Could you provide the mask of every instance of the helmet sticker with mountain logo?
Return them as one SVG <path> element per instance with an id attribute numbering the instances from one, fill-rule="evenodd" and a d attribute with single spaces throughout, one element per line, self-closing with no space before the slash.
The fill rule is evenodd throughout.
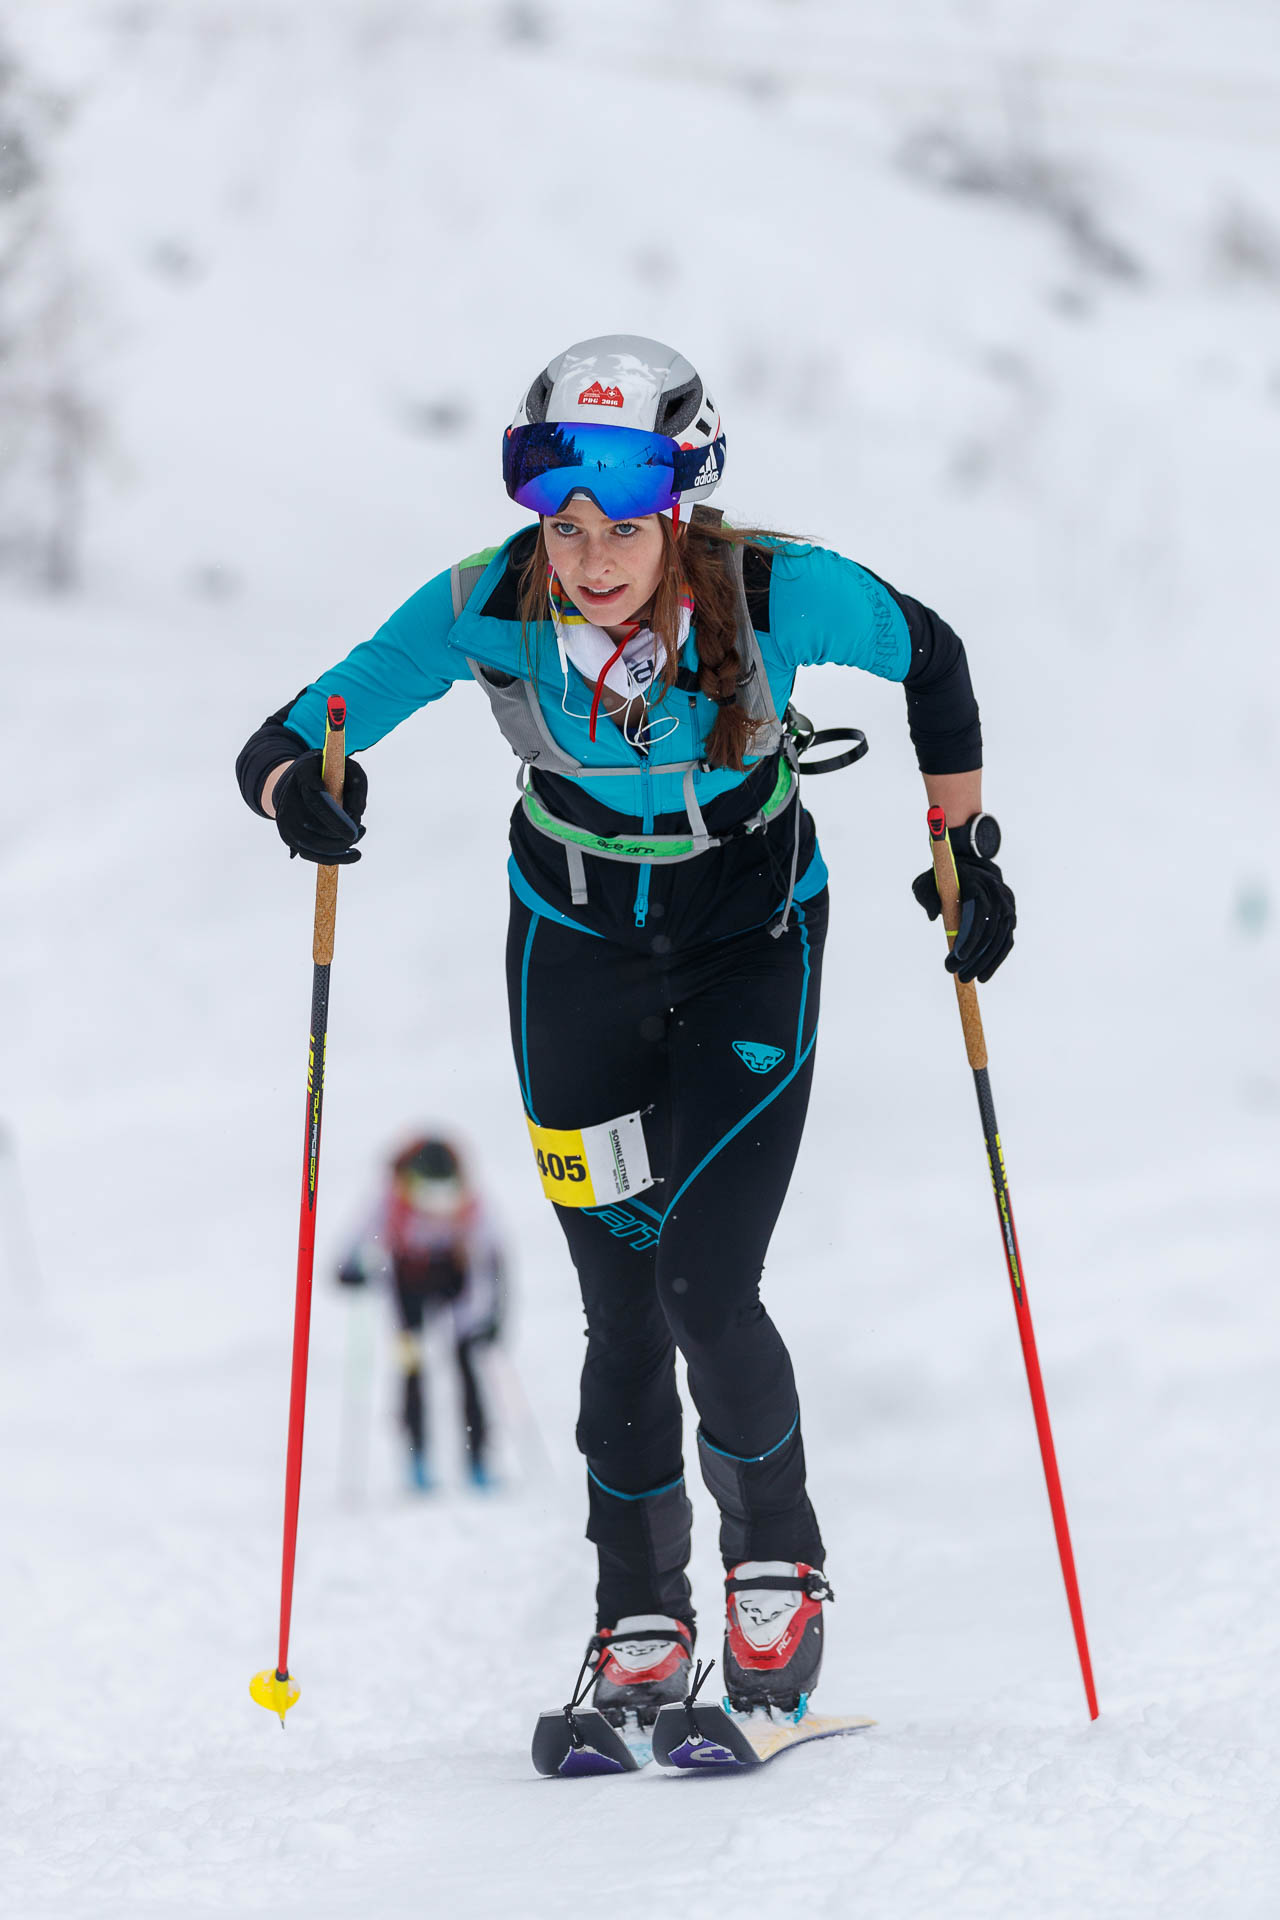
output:
<path id="1" fill-rule="evenodd" d="M 621 408 L 625 404 L 622 392 L 615 384 L 603 388 L 600 381 L 596 380 L 587 388 L 578 394 L 578 404 Z"/>
<path id="2" fill-rule="evenodd" d="M 734 1041 L 733 1050 L 753 1073 L 764 1075 L 774 1070 L 786 1057 L 785 1050 L 771 1045 L 746 1041 Z"/>

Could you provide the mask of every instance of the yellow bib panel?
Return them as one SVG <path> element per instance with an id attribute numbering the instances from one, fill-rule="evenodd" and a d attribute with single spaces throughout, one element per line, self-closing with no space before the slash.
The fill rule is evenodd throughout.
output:
<path id="1" fill-rule="evenodd" d="M 527 1121 L 539 1175 L 546 1196 L 557 1205 L 579 1208 L 602 1207 L 645 1190 L 653 1185 L 640 1113 L 636 1112 L 602 1124 L 578 1129 L 556 1130 Z"/>

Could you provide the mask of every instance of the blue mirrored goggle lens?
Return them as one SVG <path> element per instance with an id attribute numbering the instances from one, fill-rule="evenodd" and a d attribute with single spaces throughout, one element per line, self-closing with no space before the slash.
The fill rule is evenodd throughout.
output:
<path id="1" fill-rule="evenodd" d="M 560 512 L 574 492 L 588 493 L 608 519 L 616 520 L 668 510 L 704 471 L 710 456 L 716 478 L 723 463 L 723 436 L 711 448 L 681 449 L 668 437 L 636 429 L 593 423 L 538 423 L 509 430 L 504 438 L 503 463 L 507 492 L 519 504 L 544 516 Z"/>

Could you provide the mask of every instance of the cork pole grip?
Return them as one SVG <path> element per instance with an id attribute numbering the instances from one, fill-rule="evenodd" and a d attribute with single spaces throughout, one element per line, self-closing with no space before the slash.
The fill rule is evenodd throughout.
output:
<path id="1" fill-rule="evenodd" d="M 942 906 L 942 917 L 949 949 L 953 947 L 958 930 L 961 905 L 958 878 L 943 809 L 929 808 L 928 820 L 935 877 Z M 956 976 L 955 985 L 968 1061 L 973 1070 L 987 1067 L 987 1054 L 975 982 L 962 983 Z"/>
<path id="2" fill-rule="evenodd" d="M 333 958 L 338 876 L 337 866 L 320 866 L 317 873 L 313 942 L 313 961 L 318 965 L 329 965 Z M 345 773 L 345 702 L 335 695 L 328 700 L 326 735 L 322 765 L 324 786 L 331 798 L 342 804 Z"/>

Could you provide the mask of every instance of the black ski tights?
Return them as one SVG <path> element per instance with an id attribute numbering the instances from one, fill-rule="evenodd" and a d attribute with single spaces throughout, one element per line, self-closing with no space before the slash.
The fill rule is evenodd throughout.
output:
<path id="1" fill-rule="evenodd" d="M 420 1340 L 428 1305 L 420 1290 L 397 1285 L 396 1302 L 402 1334 L 415 1336 L 414 1348 L 405 1350 L 403 1361 L 403 1390 L 401 1420 L 411 1447 L 420 1454 L 425 1453 L 427 1434 L 422 1356 Z M 465 1438 L 468 1458 L 477 1467 L 485 1463 L 488 1425 L 479 1389 L 474 1356 L 476 1348 L 485 1342 L 480 1338 L 471 1336 L 455 1338 L 455 1357 L 460 1380 Z"/>
<path id="2" fill-rule="evenodd" d="M 793 925 L 778 939 L 765 927 L 676 953 L 634 950 L 563 926 L 513 900 L 508 955 L 513 1042 L 527 1109 L 537 1124 L 562 1130 L 597 1124 L 640 1111 L 656 1185 L 630 1201 L 583 1210 L 556 1207 L 581 1284 L 589 1332 L 577 1436 L 589 1472 L 589 1536 L 600 1550 L 599 1623 L 630 1613 L 657 1612 L 693 1619 L 687 1576 L 690 1507 L 684 1489 L 676 1349 L 686 1358 L 690 1392 L 698 1411 L 701 1468 L 721 1511 L 721 1549 L 726 1565 L 748 1557 L 824 1562 L 820 1535 L 806 1492 L 797 1395 L 789 1354 L 758 1295 L 763 1262 L 799 1148 L 811 1081 L 827 903 L 825 893 L 793 910 Z"/>

